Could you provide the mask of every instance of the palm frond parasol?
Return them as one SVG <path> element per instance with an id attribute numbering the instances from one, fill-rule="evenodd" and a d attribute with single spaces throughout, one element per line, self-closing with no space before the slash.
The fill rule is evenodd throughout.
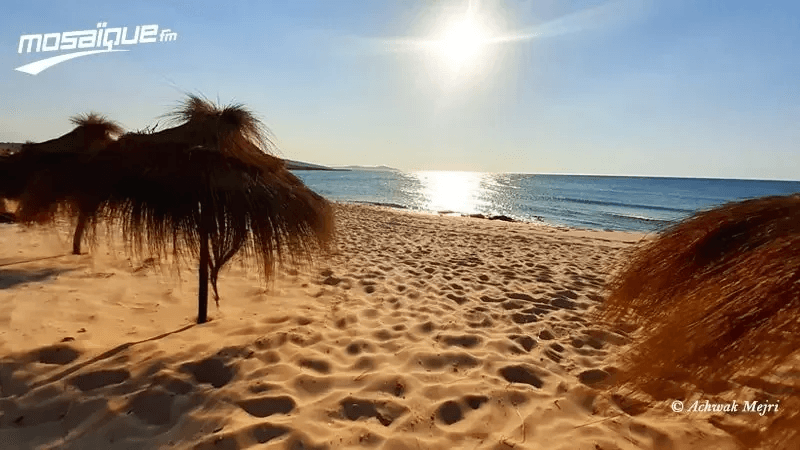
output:
<path id="1" fill-rule="evenodd" d="M 332 208 L 326 200 L 309 189 L 295 176 L 284 167 L 282 160 L 266 152 L 274 148 L 264 127 L 246 108 L 238 104 L 220 108 L 196 96 L 191 97 L 173 116 L 181 124 L 158 132 L 125 134 L 101 152 L 95 152 L 82 160 L 82 175 L 75 180 L 70 191 L 54 202 L 68 206 L 67 211 L 86 211 L 88 227 L 94 228 L 101 222 L 120 225 L 128 250 L 161 260 L 171 256 L 176 265 L 199 257 L 199 298 L 198 323 L 206 322 L 209 277 L 213 288 L 215 300 L 219 299 L 217 281 L 220 269 L 237 253 L 241 253 L 245 260 L 254 260 L 265 277 L 269 278 L 276 264 L 288 259 L 293 262 L 309 259 L 314 252 L 325 248 L 333 232 Z M 85 205 L 96 205 L 91 211 Z"/>
<path id="2" fill-rule="evenodd" d="M 620 378 L 655 395 L 673 383 L 690 383 L 708 392 L 724 389 L 733 380 L 746 386 L 771 384 L 764 379 L 779 378 L 778 386 L 790 379 L 782 378 L 778 369 L 800 356 L 800 227 L 800 195 L 761 198 L 731 203 L 699 213 L 667 230 L 635 253 L 626 267 L 611 280 L 601 319 L 630 321 L 641 326 L 640 338 L 630 351 L 625 372 Z M 797 426 L 800 422 L 800 413 L 787 411 L 769 423 L 761 444 L 773 449 L 778 441 L 800 442 Z M 795 380 L 794 386 L 781 386 L 790 393 L 800 388 Z M 796 400 L 790 395 L 782 397 L 785 403 Z M 781 432 L 794 430 L 784 436 Z"/>
<path id="3" fill-rule="evenodd" d="M 119 125 L 96 113 L 90 113 L 71 118 L 71 122 L 77 126 L 70 132 L 57 138 L 39 143 L 26 143 L 15 153 L 0 157 L 0 198 L 19 200 L 17 215 L 22 222 L 49 222 L 56 216 L 58 204 L 53 199 L 58 198 L 71 189 L 74 177 L 81 171 L 82 158 L 104 149 L 123 131 Z M 87 218 L 86 214 L 79 214 L 73 240 L 73 254 L 80 254 L 80 245 Z M 92 209 L 91 205 L 82 209 Z"/>

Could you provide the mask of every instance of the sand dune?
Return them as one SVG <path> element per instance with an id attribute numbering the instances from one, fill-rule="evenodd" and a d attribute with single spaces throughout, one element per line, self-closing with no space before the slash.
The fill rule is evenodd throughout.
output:
<path id="1" fill-rule="evenodd" d="M 98 246 L 87 255 L 69 256 L 71 227 L 56 230 L 0 224 L 0 441 L 2 448 L 238 449 L 251 447 L 288 449 L 361 448 L 398 449 L 629 449 L 738 448 L 730 436 L 709 424 L 708 416 L 672 413 L 667 402 L 643 405 L 622 396 L 610 396 L 597 389 L 614 377 L 614 356 L 636 336 L 630 330 L 610 329 L 592 322 L 587 314 L 602 301 L 602 288 L 608 274 L 643 236 L 637 234 L 565 230 L 529 224 L 408 213 L 369 206 L 337 205 L 339 236 L 333 254 L 312 267 L 283 269 L 266 288 L 253 273 L 236 264 L 221 273 L 219 308 L 211 307 L 209 324 L 194 325 L 196 289 L 195 272 L 163 273 L 152 263 L 128 259 L 116 247 Z"/>

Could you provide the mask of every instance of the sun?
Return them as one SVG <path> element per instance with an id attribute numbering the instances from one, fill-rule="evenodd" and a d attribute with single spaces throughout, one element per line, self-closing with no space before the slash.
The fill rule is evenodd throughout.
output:
<path id="1" fill-rule="evenodd" d="M 486 29 L 473 18 L 463 18 L 452 22 L 445 27 L 438 40 L 434 41 L 440 57 L 445 61 L 450 69 L 457 71 L 478 61 L 486 45 L 489 41 L 489 35 Z"/>
<path id="2" fill-rule="evenodd" d="M 450 93 L 461 92 L 471 86 L 476 86 L 503 68 L 508 52 L 502 48 L 509 40 L 505 32 L 509 25 L 503 14 L 503 9 L 479 5 L 477 0 L 469 0 L 466 8 L 452 3 L 464 3 L 466 0 L 451 0 L 448 4 L 432 8 L 413 28 L 410 32 L 413 36 L 377 41 L 383 51 L 395 53 L 406 53 L 414 55 L 414 64 L 421 63 L 415 67 L 412 72 L 417 81 L 425 83 L 432 82 L 434 86 Z M 423 56 L 423 60 L 417 60 L 416 56 Z"/>

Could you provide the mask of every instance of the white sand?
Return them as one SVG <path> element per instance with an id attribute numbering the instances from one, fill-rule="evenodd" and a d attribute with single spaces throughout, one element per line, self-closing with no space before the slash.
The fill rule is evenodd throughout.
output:
<path id="1" fill-rule="evenodd" d="M 642 236 L 637 234 L 564 230 L 528 224 L 405 213 L 376 207 L 340 205 L 337 212 L 339 241 L 334 255 L 300 271 L 280 270 L 270 287 L 235 263 L 220 276 L 221 307 L 210 306 L 211 323 L 196 326 L 196 271 L 184 270 L 178 278 L 102 245 L 87 254 L 5 265 L 11 262 L 69 253 L 71 230 L 0 225 L 0 448 L 144 448 L 238 448 L 523 449 L 633 449 L 736 448 L 732 438 L 708 423 L 708 416 L 672 413 L 667 401 L 625 411 L 598 387 L 631 335 L 593 323 L 589 314 L 602 298 L 602 286 L 609 272 Z"/>

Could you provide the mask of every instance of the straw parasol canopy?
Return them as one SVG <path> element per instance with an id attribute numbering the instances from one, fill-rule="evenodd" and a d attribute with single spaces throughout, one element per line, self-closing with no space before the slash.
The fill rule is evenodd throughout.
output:
<path id="1" fill-rule="evenodd" d="M 635 253 L 626 267 L 610 281 L 608 296 L 599 318 L 613 321 L 624 320 L 641 326 L 639 338 L 627 354 L 626 373 L 619 379 L 656 396 L 690 384 L 710 393 L 747 387 L 762 388 L 780 397 L 783 410 L 778 416 L 764 418 L 764 431 L 751 444 L 774 448 L 800 448 L 800 402 L 796 396 L 800 383 L 781 373 L 800 359 L 800 194 L 787 196 L 775 196 L 730 203 L 698 214 L 670 228 Z"/>
<path id="2" fill-rule="evenodd" d="M 60 137 L 40 143 L 24 143 L 18 152 L 0 154 L 0 199 L 19 200 L 19 206 L 17 212 L 18 219 L 23 222 L 45 222 L 52 221 L 57 213 L 58 203 L 53 200 L 69 190 L 75 175 L 79 172 L 82 158 L 104 149 L 124 131 L 119 125 L 96 113 L 91 113 L 71 118 L 71 122 L 76 126 L 72 131 Z M 86 220 L 86 216 L 79 212 L 77 225 L 73 238 L 73 254 L 80 254 L 80 246 Z"/>
<path id="3" fill-rule="evenodd" d="M 333 233 L 333 217 L 331 204 L 308 188 L 284 166 L 283 161 L 269 153 L 274 147 L 267 131 L 248 109 L 239 104 L 220 108 L 197 96 L 189 96 L 188 100 L 170 116 L 178 125 L 158 132 L 126 133 L 101 152 L 95 152 L 82 158 L 78 175 L 72 180 L 71 189 L 59 191 L 59 197 L 48 197 L 73 215 L 85 213 L 87 226 L 92 230 L 102 221 L 109 225 L 109 231 L 120 227 L 129 251 L 161 261 L 171 258 L 178 265 L 199 259 L 198 324 L 207 321 L 208 280 L 212 284 L 215 300 L 219 299 L 217 281 L 220 269 L 237 253 L 241 253 L 244 261 L 254 261 L 265 278 L 269 278 L 277 263 L 287 260 L 294 263 L 310 260 L 312 254 L 325 248 Z"/>

